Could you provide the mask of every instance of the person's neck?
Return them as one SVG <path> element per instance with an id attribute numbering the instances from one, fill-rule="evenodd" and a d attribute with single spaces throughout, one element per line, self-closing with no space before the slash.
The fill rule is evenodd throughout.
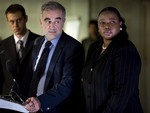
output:
<path id="1" fill-rule="evenodd" d="M 108 47 L 112 40 L 103 40 L 103 47 L 106 48 Z"/>
<path id="2" fill-rule="evenodd" d="M 27 33 L 27 29 L 25 30 L 23 30 L 25 31 L 20 34 L 14 34 L 20 39 Z"/>

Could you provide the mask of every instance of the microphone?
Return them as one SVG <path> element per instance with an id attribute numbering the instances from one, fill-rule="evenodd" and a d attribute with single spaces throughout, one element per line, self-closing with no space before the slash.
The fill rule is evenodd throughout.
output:
<path id="1" fill-rule="evenodd" d="M 17 64 L 10 59 L 9 58 L 6 62 L 6 67 L 7 71 L 11 73 L 13 81 L 13 84 L 9 93 L 10 97 L 11 95 L 14 101 L 16 99 L 14 98 L 13 97 L 13 93 L 17 98 L 18 96 L 19 101 L 22 103 L 24 103 L 24 101 L 19 95 L 15 90 L 14 92 L 14 87 L 19 93 L 20 90 L 18 89 L 20 89 L 18 84 L 15 78 L 15 77 L 17 74 Z"/>
<path id="2" fill-rule="evenodd" d="M 4 53 L 5 51 L 6 50 L 1 50 L 0 53 L 0 55 Z"/>
<path id="3" fill-rule="evenodd" d="M 17 64 L 15 63 L 10 59 L 9 58 L 6 62 L 6 67 L 7 71 L 11 73 L 13 80 L 13 82 L 17 83 L 16 82 L 15 77 L 17 74 Z"/>
<path id="4" fill-rule="evenodd" d="M 0 55 L 4 53 L 6 51 L 2 49 L 1 42 L 0 45 Z"/>

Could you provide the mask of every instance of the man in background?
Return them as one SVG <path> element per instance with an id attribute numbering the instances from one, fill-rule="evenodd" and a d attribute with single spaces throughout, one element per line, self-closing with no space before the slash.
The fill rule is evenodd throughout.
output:
<path id="1" fill-rule="evenodd" d="M 82 44 L 84 48 L 85 54 L 86 57 L 87 55 L 88 49 L 91 44 L 99 39 L 98 26 L 97 20 L 90 20 L 88 24 L 88 34 L 89 32 L 88 36 L 89 37 L 87 37 L 82 40 Z"/>
<path id="2" fill-rule="evenodd" d="M 27 96 L 29 87 L 32 76 L 32 69 L 31 54 L 34 41 L 39 35 L 36 34 L 27 29 L 26 24 L 28 20 L 28 16 L 26 14 L 25 10 L 23 6 L 19 4 L 12 4 L 7 8 L 5 12 L 8 24 L 11 29 L 13 33 L 14 34 L 10 36 L 5 39 L 1 40 L 0 45 L 0 95 L 9 95 L 13 97 L 14 99 L 15 100 L 21 103 L 23 103 L 23 99 L 28 97 Z"/>

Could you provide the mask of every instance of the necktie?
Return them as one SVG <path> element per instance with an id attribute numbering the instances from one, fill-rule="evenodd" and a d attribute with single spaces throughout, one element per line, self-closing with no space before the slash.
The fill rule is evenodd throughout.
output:
<path id="1" fill-rule="evenodd" d="M 49 42 L 48 40 L 45 44 L 45 48 L 44 48 L 38 63 L 33 75 L 33 77 L 31 81 L 31 85 L 29 91 L 29 96 L 36 96 L 37 88 L 39 81 L 45 70 L 47 60 L 48 56 L 50 50 L 49 47 L 51 44 L 50 40 Z"/>
<path id="2" fill-rule="evenodd" d="M 49 47 L 51 44 L 50 40 L 49 42 L 48 40 L 45 44 L 45 46 L 40 58 L 38 64 L 34 73 L 38 76 L 40 76 L 41 78 L 41 76 L 44 72 L 46 65 L 46 63 L 48 56 L 50 50 Z"/>
<path id="3" fill-rule="evenodd" d="M 19 50 L 18 51 L 19 59 L 21 59 L 23 55 L 23 49 L 24 49 L 23 45 L 23 41 L 21 40 L 20 39 L 17 43 L 19 44 Z"/>

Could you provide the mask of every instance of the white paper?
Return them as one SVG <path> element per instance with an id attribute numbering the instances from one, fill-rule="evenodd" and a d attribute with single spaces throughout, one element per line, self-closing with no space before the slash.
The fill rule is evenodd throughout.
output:
<path id="1" fill-rule="evenodd" d="M 15 102 L 9 101 L 4 99 L 0 99 L 0 108 L 12 110 L 21 112 L 25 113 L 29 113 L 30 112 L 26 110 L 23 105 L 20 104 Z"/>

